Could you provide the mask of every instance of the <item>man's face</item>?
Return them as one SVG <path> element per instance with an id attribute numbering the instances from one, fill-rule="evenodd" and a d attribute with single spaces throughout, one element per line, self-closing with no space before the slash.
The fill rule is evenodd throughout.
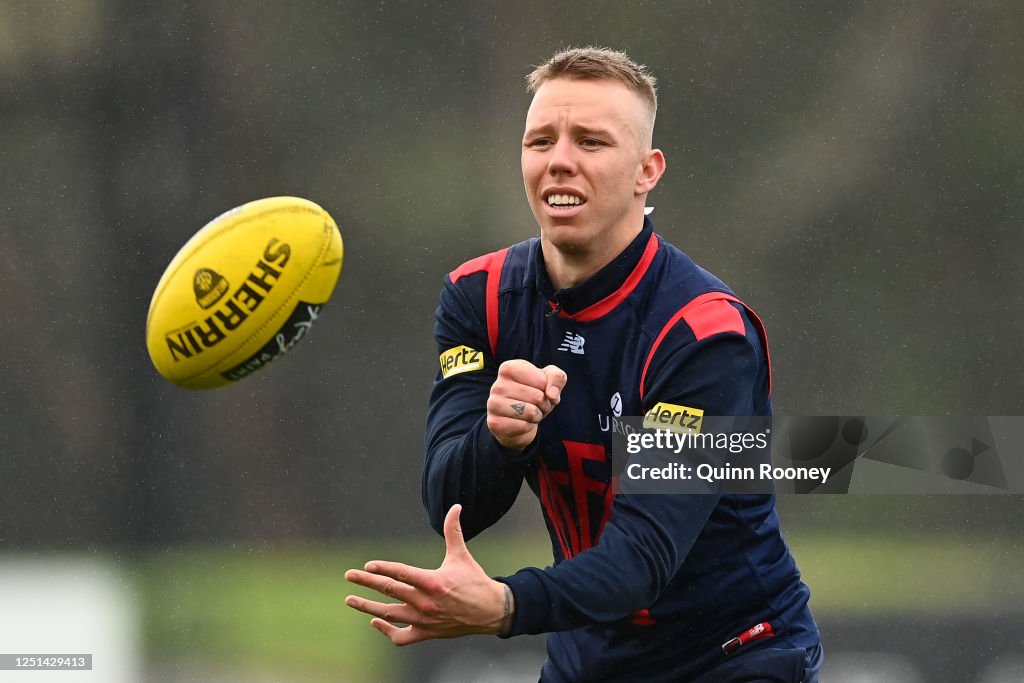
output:
<path id="1" fill-rule="evenodd" d="M 625 235 L 628 241 L 640 228 L 644 197 L 649 189 L 642 180 L 645 160 L 649 153 L 649 110 L 641 97 L 617 81 L 556 78 L 542 84 L 536 93 L 527 115 L 521 162 L 527 197 L 544 239 L 560 250 L 584 252 L 601 251 L 604 244 L 620 246 Z"/>

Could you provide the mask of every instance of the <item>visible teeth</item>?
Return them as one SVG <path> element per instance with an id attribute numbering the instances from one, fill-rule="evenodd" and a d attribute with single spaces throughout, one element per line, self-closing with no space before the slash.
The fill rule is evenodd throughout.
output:
<path id="1" fill-rule="evenodd" d="M 553 206 L 564 205 L 578 205 L 582 203 L 581 199 L 576 196 L 565 194 L 553 194 L 548 197 L 548 203 Z"/>

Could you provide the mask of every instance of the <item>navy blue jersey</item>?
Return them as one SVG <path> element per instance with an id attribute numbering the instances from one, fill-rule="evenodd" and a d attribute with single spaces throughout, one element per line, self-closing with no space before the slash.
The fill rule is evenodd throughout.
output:
<path id="1" fill-rule="evenodd" d="M 525 481 L 540 501 L 553 549 L 554 565 L 545 569 L 527 568 L 502 579 L 514 592 L 516 609 L 511 634 L 550 633 L 543 682 L 620 681 L 679 682 L 731 657 L 722 646 L 743 633 L 756 633 L 739 647 L 813 647 L 819 636 L 807 606 L 809 593 L 781 536 L 772 495 L 614 495 L 612 486 L 611 439 L 622 415 L 643 415 L 659 402 L 718 416 L 770 416 L 770 371 L 764 327 L 724 284 L 660 237 L 645 218 L 644 229 L 618 258 L 580 285 L 555 292 L 544 267 L 539 240 L 533 239 L 468 262 L 445 277 L 435 330 L 441 364 L 431 397 L 427 423 L 423 498 L 432 526 L 441 534 L 445 513 L 455 502 L 463 504 L 462 527 L 468 540 L 507 513 Z M 486 427 L 486 402 L 501 361 L 524 358 L 538 367 L 555 364 L 569 375 L 558 406 L 539 424 L 536 440 L 522 452 L 501 447 Z"/>

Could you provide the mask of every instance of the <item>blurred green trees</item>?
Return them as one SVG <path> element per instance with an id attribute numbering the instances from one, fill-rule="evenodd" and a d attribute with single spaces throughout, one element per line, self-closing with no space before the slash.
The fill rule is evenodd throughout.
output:
<path id="1" fill-rule="evenodd" d="M 61 547 L 227 539 L 427 533 L 418 499 L 425 400 L 436 362 L 430 330 L 441 277 L 463 260 L 535 233 L 518 176 L 518 145 L 527 98 L 521 77 L 564 44 L 594 43 L 625 49 L 659 76 L 661 104 L 655 140 L 669 158 L 669 172 L 651 198 L 657 229 L 737 290 L 765 318 L 772 342 L 777 412 L 784 414 L 1021 414 L 1021 271 L 1024 126 L 1020 116 L 1024 17 L 1013 2 L 695 3 L 470 3 L 350 2 L 173 4 L 119 0 L 66 1 L 0 6 L 0 156 L 4 378 L 0 386 L 0 545 Z M 347 258 L 335 298 L 302 350 L 245 383 L 214 393 L 186 393 L 163 383 L 149 365 L 142 337 L 150 293 L 167 262 L 192 233 L 225 208 L 275 193 L 308 196 L 332 212 L 343 230 Z M 788 526 L 826 528 L 901 518 L 906 525 L 1006 526 L 1011 499 L 783 500 Z"/>

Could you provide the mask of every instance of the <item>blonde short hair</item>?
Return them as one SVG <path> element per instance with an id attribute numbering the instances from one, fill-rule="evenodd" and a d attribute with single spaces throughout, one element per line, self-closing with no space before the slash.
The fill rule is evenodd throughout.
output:
<path id="1" fill-rule="evenodd" d="M 645 67 L 632 61 L 625 52 L 617 51 L 605 48 L 587 46 L 580 48 L 568 48 L 557 53 L 546 62 L 536 67 L 527 77 L 529 93 L 536 93 L 542 84 L 549 80 L 560 78 L 587 80 L 613 80 L 621 83 L 641 97 L 649 105 L 652 127 L 657 108 L 656 78 Z"/>

